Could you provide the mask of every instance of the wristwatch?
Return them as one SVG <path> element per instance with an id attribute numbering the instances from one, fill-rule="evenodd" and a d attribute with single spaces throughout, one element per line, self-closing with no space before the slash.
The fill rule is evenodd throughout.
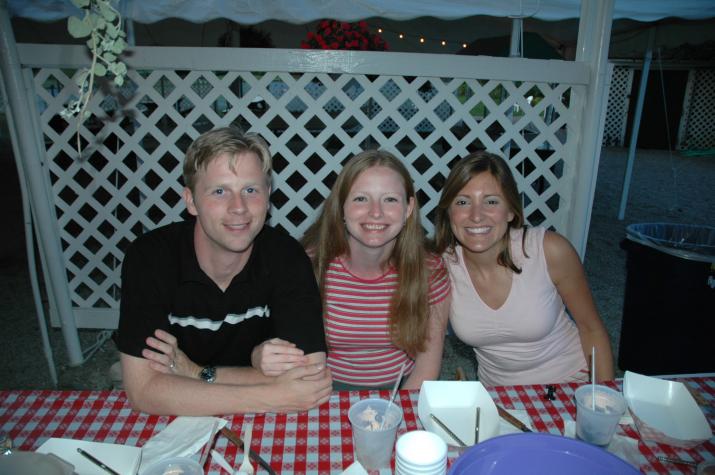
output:
<path id="1" fill-rule="evenodd" d="M 215 382 L 216 378 L 216 368 L 213 366 L 205 366 L 201 371 L 199 375 L 202 380 L 208 383 L 212 383 Z"/>

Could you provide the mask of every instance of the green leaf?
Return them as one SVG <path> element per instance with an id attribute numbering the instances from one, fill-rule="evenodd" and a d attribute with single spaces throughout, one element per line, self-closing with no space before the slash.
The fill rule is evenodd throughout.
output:
<path id="1" fill-rule="evenodd" d="M 119 30 L 115 25 L 111 23 L 107 23 L 106 28 L 106 35 L 113 39 L 117 37 Z"/>
<path id="2" fill-rule="evenodd" d="M 103 57 L 107 62 L 111 63 L 115 61 L 116 61 L 116 55 L 112 53 L 105 53 L 103 56 Z"/>
<path id="3" fill-rule="evenodd" d="M 74 81 L 77 85 L 81 89 L 85 81 L 87 75 L 87 71 L 85 70 L 80 74 L 75 77 Z"/>
<path id="4" fill-rule="evenodd" d="M 95 75 L 101 77 L 106 75 L 107 71 L 106 67 L 102 64 L 98 63 L 94 65 L 93 71 Z"/>
<path id="5" fill-rule="evenodd" d="M 90 35 L 92 31 L 92 28 L 86 18 L 83 21 L 76 17 L 69 17 L 68 22 L 68 32 L 75 38 L 82 38 Z"/>
<path id="6" fill-rule="evenodd" d="M 116 75 L 114 79 L 114 83 L 118 86 L 122 86 L 124 82 L 124 76 L 120 75 Z"/>
<path id="7" fill-rule="evenodd" d="M 121 62 L 117 63 L 114 71 L 116 75 L 120 75 L 122 76 L 126 74 L 127 72 L 127 68 L 125 64 Z"/>
<path id="8" fill-rule="evenodd" d="M 113 44 L 111 50 L 114 53 L 118 55 L 121 54 L 126 47 L 126 43 L 122 38 L 118 38 Z"/>
<path id="9" fill-rule="evenodd" d="M 116 13 L 107 2 L 99 2 L 99 6 L 100 12 L 103 18 L 110 22 L 115 20 L 114 19 L 117 17 Z"/>

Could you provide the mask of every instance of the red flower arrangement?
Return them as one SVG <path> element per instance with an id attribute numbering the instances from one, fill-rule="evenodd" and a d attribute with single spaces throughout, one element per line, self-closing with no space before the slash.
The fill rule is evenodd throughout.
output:
<path id="1" fill-rule="evenodd" d="M 371 33 L 368 28 L 367 22 L 363 21 L 352 23 L 326 19 L 319 22 L 315 32 L 309 32 L 305 40 L 300 43 L 302 49 L 347 50 L 384 51 L 388 49 L 388 45 L 381 36 Z"/>

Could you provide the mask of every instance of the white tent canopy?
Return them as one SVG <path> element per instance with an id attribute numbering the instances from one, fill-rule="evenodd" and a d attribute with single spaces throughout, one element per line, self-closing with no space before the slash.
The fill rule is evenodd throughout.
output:
<path id="1" fill-rule="evenodd" d="M 304 23 L 323 18 L 332 18 L 351 21 L 373 17 L 381 17 L 396 20 L 407 20 L 424 16 L 429 16 L 446 20 L 452 20 L 475 15 L 502 16 L 527 16 L 545 20 L 560 20 L 579 17 L 581 0 L 445 0 L 438 2 L 423 0 L 278 0 L 175 0 L 120 0 L 120 7 L 124 18 L 143 23 L 152 23 L 168 18 L 178 18 L 192 22 L 200 23 L 223 17 L 244 24 L 254 24 L 269 20 L 278 20 L 293 23 Z M 613 19 L 626 18 L 646 22 L 655 21 L 668 17 L 676 17 L 693 20 L 715 17 L 715 2 L 707 0 L 615 0 Z M 73 15 L 78 11 L 69 0 L 8 0 L 10 15 L 41 21 L 54 21 Z"/>

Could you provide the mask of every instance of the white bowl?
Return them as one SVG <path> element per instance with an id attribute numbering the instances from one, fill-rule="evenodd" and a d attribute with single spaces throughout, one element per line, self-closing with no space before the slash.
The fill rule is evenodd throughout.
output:
<path id="1" fill-rule="evenodd" d="M 712 431 L 703 413 L 683 383 L 670 381 L 626 371 L 623 380 L 623 392 L 630 411 L 640 435 L 644 439 L 679 447 L 691 448 L 696 446 L 712 437 Z"/>
<path id="2" fill-rule="evenodd" d="M 459 445 L 456 441 L 429 417 L 431 412 L 440 420 L 467 445 L 473 445 L 475 441 L 475 431 L 476 407 L 480 407 L 479 442 L 483 441 L 498 435 L 499 427 L 499 416 L 495 405 L 488 392 L 480 382 L 472 381 L 424 381 L 421 387 L 418 402 L 418 415 L 424 429 L 439 435 L 449 445 Z"/>

